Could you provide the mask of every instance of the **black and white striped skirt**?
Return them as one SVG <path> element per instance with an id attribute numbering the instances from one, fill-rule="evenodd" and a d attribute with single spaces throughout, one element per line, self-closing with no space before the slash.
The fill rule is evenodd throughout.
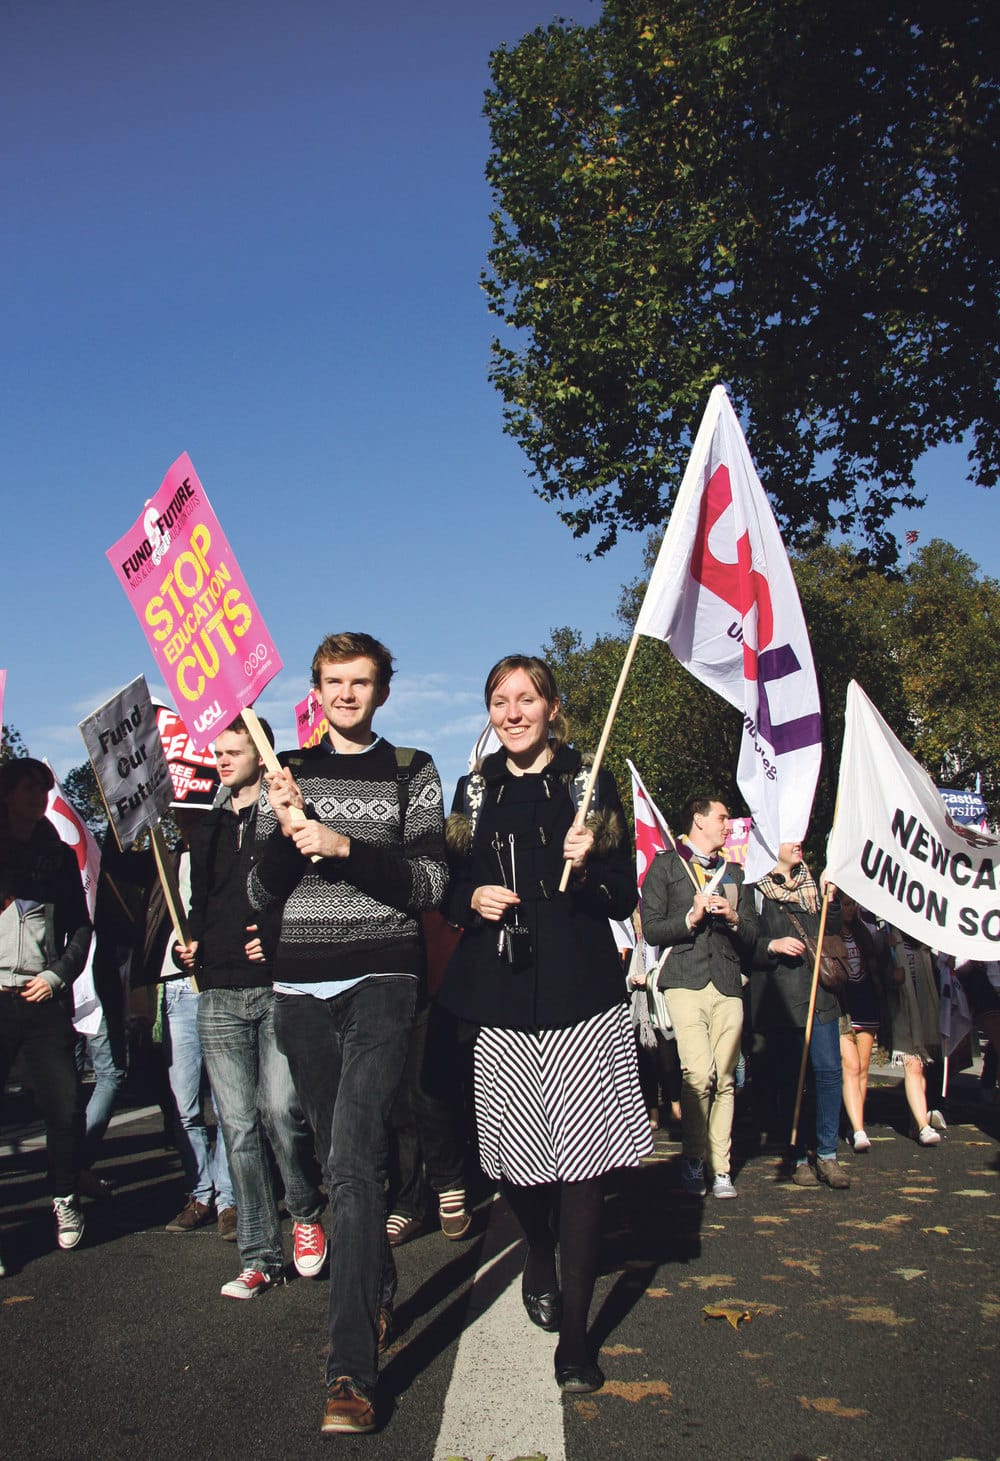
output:
<path id="1" fill-rule="evenodd" d="M 623 1003 L 571 1028 L 535 1031 L 483 1028 L 475 1039 L 474 1087 L 481 1165 L 488 1176 L 521 1185 L 585 1180 L 619 1167 L 634 1166 L 653 1150 L 648 1117 L 639 1087 L 634 1036 L 626 1007 Z"/>

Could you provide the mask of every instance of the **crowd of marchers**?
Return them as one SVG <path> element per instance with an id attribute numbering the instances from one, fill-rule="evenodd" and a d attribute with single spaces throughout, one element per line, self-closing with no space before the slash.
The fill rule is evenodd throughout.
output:
<path id="1" fill-rule="evenodd" d="M 113 1189 L 95 1164 L 128 1069 L 143 1071 L 172 1125 L 185 1176 L 185 1201 L 166 1229 L 181 1236 L 210 1224 L 239 1251 L 239 1270 L 220 1289 L 226 1300 L 255 1300 L 284 1285 L 288 1263 L 306 1280 L 329 1274 L 327 1370 L 321 1429 L 329 1434 L 375 1429 L 379 1357 L 392 1340 L 397 1279 L 393 1251 L 434 1223 L 451 1242 L 470 1237 L 472 1192 L 497 1187 L 525 1233 L 522 1299 L 527 1321 L 558 1335 L 553 1379 L 564 1394 L 590 1393 L 604 1383 L 588 1331 L 608 1174 L 642 1163 L 661 1118 L 680 1129 L 679 1190 L 693 1201 L 737 1198 L 731 1146 L 736 1093 L 742 1086 L 758 1128 L 786 1145 L 785 1176 L 802 1187 L 850 1188 L 837 1149 L 871 1150 L 863 1112 L 875 1047 L 900 1066 L 916 1142 L 928 1147 L 942 1140 L 940 980 L 955 974 L 989 1046 L 985 1080 L 995 1086 L 1000 1027 L 1000 964 L 968 964 L 956 970 L 812 876 L 798 843 L 782 843 L 774 868 L 753 886 L 724 854 L 730 813 L 711 792 L 692 796 L 677 818 L 678 840 L 650 864 L 639 900 L 631 839 L 614 779 L 602 769 L 594 779 L 570 739 L 550 666 L 534 656 L 508 655 L 488 672 L 484 702 L 499 747 L 459 780 L 448 816 L 432 757 L 382 738 L 372 723 L 389 696 L 394 660 L 370 634 L 335 633 L 317 646 L 311 678 L 329 728 L 320 745 L 282 753 L 269 772 L 242 717 L 214 741 L 221 790 L 211 810 L 178 814 L 177 882 L 187 911 L 186 937 L 176 938 L 151 853 L 105 849 L 93 923 L 75 859 L 44 814 L 53 773 L 27 756 L 0 767 L 0 1094 L 16 1067 L 43 1115 L 57 1245 L 68 1252 L 85 1245 L 86 1200 L 113 1200 Z M 72 983 L 86 965 L 91 942 L 101 1022 L 84 1041 L 73 1027 Z M 638 942 L 624 964 L 613 928 L 632 919 Z"/>

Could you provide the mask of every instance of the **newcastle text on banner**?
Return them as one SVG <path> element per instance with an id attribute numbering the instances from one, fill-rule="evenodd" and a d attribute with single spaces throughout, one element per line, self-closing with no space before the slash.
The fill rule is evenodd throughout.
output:
<path id="1" fill-rule="evenodd" d="M 145 830 L 152 827 L 170 807 L 173 795 L 173 784 L 157 726 L 155 713 L 144 677 L 140 676 L 81 723 L 79 727 L 102 792 L 119 845 L 124 850 Z"/>
<path id="2" fill-rule="evenodd" d="M 948 812 L 929 775 L 903 747 L 861 688 L 853 680 L 848 689 L 836 819 L 828 844 L 827 877 L 862 906 L 916 940 L 958 959 L 994 960 L 1000 957 L 1000 843 L 995 837 L 958 823 Z"/>
<path id="3" fill-rule="evenodd" d="M 817 684 L 806 626 L 787 553 L 725 388 L 713 388 L 636 624 L 636 632 L 664 640 L 682 665 L 743 713 L 743 732 L 737 780 L 754 820 L 745 869 L 748 882 L 756 881 L 774 866 L 781 841 L 800 840 L 807 832 L 821 759 L 822 724 Z"/>
<path id="4" fill-rule="evenodd" d="M 217 734 L 254 700 L 283 666 L 277 650 L 187 454 L 176 461 L 132 528 L 106 553 L 143 628 L 155 658 L 197 749 L 205 750 Z"/>

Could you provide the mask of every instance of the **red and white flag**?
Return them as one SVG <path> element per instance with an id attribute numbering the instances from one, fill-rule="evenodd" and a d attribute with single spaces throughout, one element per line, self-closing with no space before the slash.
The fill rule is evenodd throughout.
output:
<path id="1" fill-rule="evenodd" d="M 802 839 L 807 831 L 821 758 L 821 717 L 818 690 L 806 625 L 787 554 L 739 424 L 724 388 L 716 385 L 703 418 L 636 625 L 636 632 L 664 640 L 685 668 L 743 713 L 743 732 L 737 780 L 754 819 L 745 869 L 748 882 L 756 881 L 775 865 L 780 842 Z"/>
<path id="2" fill-rule="evenodd" d="M 74 852 L 80 872 L 88 913 L 93 921 L 100 871 L 100 849 L 86 824 L 66 796 L 56 779 L 49 794 L 46 815 L 61 838 Z M 95 988 L 93 973 L 94 944 L 92 940 L 86 965 L 73 983 L 74 1011 L 73 1022 L 79 1034 L 94 1035 L 99 1025 L 103 1010 Z"/>
<path id="3" fill-rule="evenodd" d="M 647 872 L 655 856 L 668 846 L 669 833 L 666 821 L 653 801 L 633 763 L 626 760 L 631 774 L 633 809 L 636 843 L 636 865 L 637 881 L 640 891 Z"/>

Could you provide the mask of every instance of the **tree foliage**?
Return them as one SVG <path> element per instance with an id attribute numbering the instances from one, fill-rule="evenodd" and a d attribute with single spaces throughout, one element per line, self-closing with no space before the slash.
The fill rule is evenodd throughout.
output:
<path id="1" fill-rule="evenodd" d="M 12 759 L 17 759 L 29 756 L 30 752 L 20 733 L 12 726 L 4 723 L 0 737 L 0 765 Z"/>
<path id="2" fill-rule="evenodd" d="M 524 447 L 541 497 L 562 504 L 561 518 L 600 554 L 626 529 L 665 522 L 712 384 L 725 383 L 749 433 L 759 471 L 790 535 L 837 527 L 856 536 L 874 562 L 892 563 L 897 548 L 885 525 L 895 508 L 915 506 L 913 465 L 930 446 L 969 435 L 971 479 L 992 487 L 1000 474 L 998 263 L 996 220 L 1000 213 L 1000 7 L 986 0 L 870 4 L 870 0 L 607 0 L 600 21 L 589 27 L 557 23 L 493 54 L 485 108 L 493 144 L 486 171 L 497 203 L 485 288 L 492 312 L 516 331 L 512 340 L 494 341 L 491 377 L 505 399 L 505 428 Z"/>
<path id="3" fill-rule="evenodd" d="M 994 710 L 1000 698 L 1000 654 L 996 648 L 1000 616 L 1000 582 L 982 576 L 970 558 L 937 539 L 923 548 L 903 575 L 889 580 L 844 548 L 817 543 L 793 557 L 792 564 L 809 631 L 824 710 L 825 737 L 823 767 L 815 801 L 809 847 L 812 862 L 820 864 L 834 809 L 848 682 L 856 678 L 900 738 L 940 786 L 972 790 L 978 774 L 994 820 L 1000 819 L 1000 724 Z M 606 763 L 627 792 L 626 758 L 632 759 L 652 795 L 672 823 L 689 794 L 716 791 L 735 813 L 745 812 L 735 780 L 741 733 L 741 715 L 688 674 L 660 641 L 641 638 L 608 746 Z M 601 636 L 588 646 L 574 630 L 557 628 L 544 652 L 556 674 L 577 745 L 594 747 L 599 739 L 645 586 L 641 580 L 623 592 L 620 614 L 629 636 Z M 660 543 L 650 540 L 646 565 L 650 569 Z"/>
<path id="4" fill-rule="evenodd" d="M 106 831 L 108 823 L 107 813 L 92 764 L 88 759 L 70 770 L 63 778 L 61 783 L 65 794 L 97 840 L 101 841 Z"/>

